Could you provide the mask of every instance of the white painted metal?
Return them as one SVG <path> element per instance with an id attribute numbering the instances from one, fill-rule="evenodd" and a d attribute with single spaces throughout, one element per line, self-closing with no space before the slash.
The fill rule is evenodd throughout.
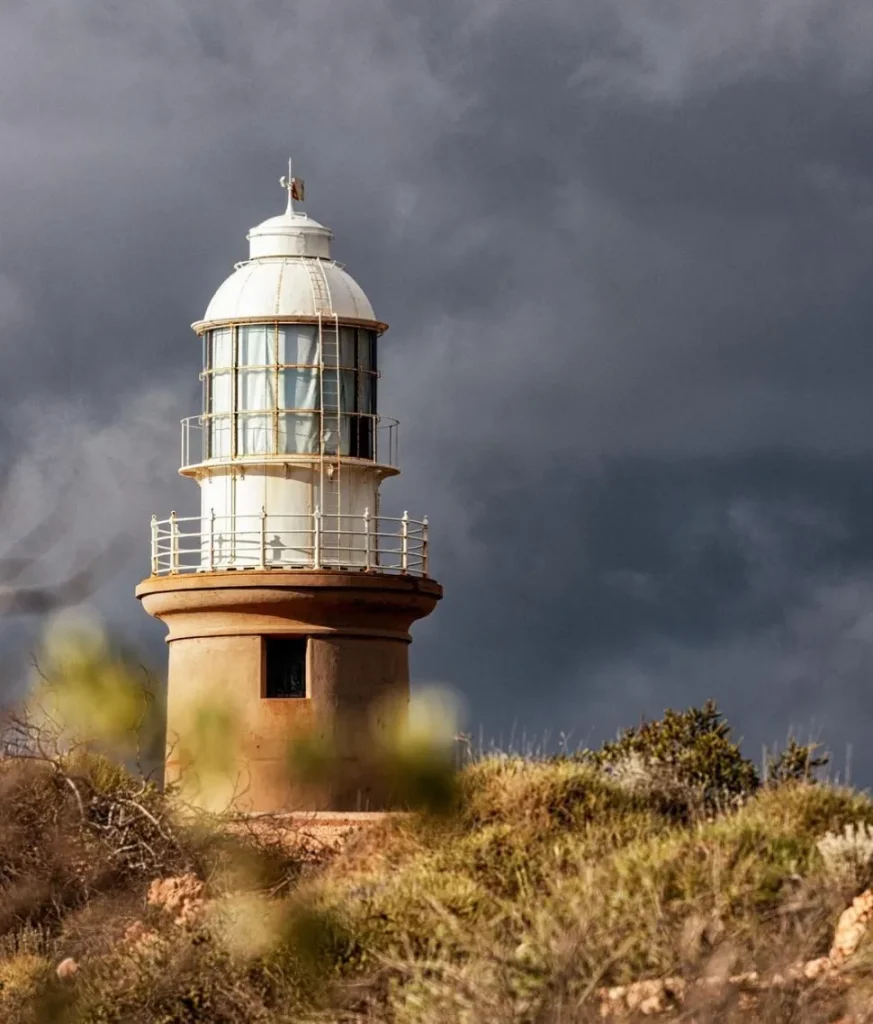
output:
<path id="1" fill-rule="evenodd" d="M 332 237 L 330 230 L 301 212 L 296 212 L 290 207 L 284 214 L 269 219 L 251 230 L 248 236 L 250 247 L 249 260 L 238 265 L 233 274 L 221 285 L 209 305 L 203 320 L 196 325 L 198 329 L 210 322 L 269 317 L 316 317 L 321 313 L 332 313 L 343 319 L 375 321 L 375 314 L 364 292 L 349 274 L 332 259 L 330 245 Z M 322 294 L 317 294 L 311 283 L 316 276 L 323 282 Z"/>
<path id="2" fill-rule="evenodd" d="M 208 306 L 204 319 L 195 325 L 199 330 L 208 323 L 265 319 L 273 317 L 315 319 L 320 311 L 313 293 L 311 258 L 271 257 L 242 264 L 220 287 Z M 341 319 L 374 322 L 376 318 L 372 306 L 361 288 L 347 272 L 334 262 L 317 261 L 329 290 L 332 309 Z"/>
<path id="3" fill-rule="evenodd" d="M 307 256 L 330 260 L 331 256 L 330 244 L 333 236 L 331 231 L 303 213 L 287 213 L 271 218 L 251 230 L 248 236 L 251 259 L 282 256 Z"/>
<path id="4" fill-rule="evenodd" d="M 202 376 L 210 399 L 204 415 L 183 420 L 181 471 L 196 478 L 201 486 L 201 516 L 193 519 L 152 520 L 152 574 L 276 568 L 330 568 L 423 575 L 427 573 L 427 522 L 380 517 L 380 480 L 397 472 L 397 422 L 377 416 L 375 339 L 384 329 L 362 289 L 331 256 L 331 230 L 294 208 L 289 167 L 287 212 L 263 222 L 249 232 L 250 255 L 217 290 L 196 330 L 209 338 L 210 362 Z"/>
<path id="5" fill-rule="evenodd" d="M 174 517 L 153 523 L 151 555 L 154 575 L 212 571 L 256 571 L 280 569 L 334 569 L 407 575 L 421 577 L 427 575 L 428 553 L 427 522 L 411 520 L 406 513 L 402 518 L 372 517 L 367 510 L 362 516 L 327 516 L 317 508 L 309 515 L 285 516 L 268 514 L 264 508 L 255 516 L 210 516 L 205 523 L 200 517 Z M 345 538 L 351 535 L 361 538 L 361 547 L 350 556 Z M 291 546 L 273 542 L 274 537 L 294 538 Z"/>

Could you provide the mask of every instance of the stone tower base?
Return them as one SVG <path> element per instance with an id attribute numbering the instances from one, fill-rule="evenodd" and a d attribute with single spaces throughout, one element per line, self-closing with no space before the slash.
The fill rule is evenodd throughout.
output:
<path id="1" fill-rule="evenodd" d="M 192 800 L 213 808 L 252 813 L 291 811 L 373 811 L 390 805 L 389 783 L 370 774 L 368 760 L 379 733 L 395 726 L 394 714 L 404 714 L 409 695 L 408 649 L 412 622 L 431 613 L 443 591 L 434 580 L 359 572 L 278 570 L 204 573 L 148 578 L 135 591 L 147 611 L 167 624 L 169 650 L 166 782 L 185 782 Z M 277 636 L 306 639 L 306 695 L 276 698 L 267 695 L 266 640 Z M 329 778 L 303 779 L 289 769 L 289 750 L 295 740 L 303 740 L 313 749 L 331 749 L 340 758 Z M 191 749 L 203 750 L 205 760 L 199 752 L 191 769 Z"/>

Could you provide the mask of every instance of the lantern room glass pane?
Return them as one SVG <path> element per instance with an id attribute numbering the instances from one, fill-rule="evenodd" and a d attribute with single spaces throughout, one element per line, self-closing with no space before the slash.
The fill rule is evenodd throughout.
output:
<path id="1" fill-rule="evenodd" d="M 241 367 L 250 366 L 254 367 L 273 366 L 276 361 L 275 341 L 276 329 L 275 325 L 251 325 L 239 327 L 239 355 L 238 362 Z"/>
<path id="2" fill-rule="evenodd" d="M 347 454 L 352 457 L 371 460 L 374 456 L 374 439 L 373 418 L 363 415 L 348 416 L 349 424 L 349 446 Z"/>
<path id="3" fill-rule="evenodd" d="M 237 438 L 237 450 L 240 455 L 268 454 L 273 451 L 272 411 L 275 407 L 275 369 L 239 369 L 238 374 L 237 401 L 238 415 Z M 247 339 L 247 356 L 257 360 L 266 355 L 266 334 L 251 333 Z M 251 411 L 263 411 L 269 415 L 251 415 Z"/>
<path id="4" fill-rule="evenodd" d="M 273 452 L 272 435 L 272 414 L 266 415 L 256 415 L 239 413 L 238 417 L 237 438 L 237 452 L 242 455 L 263 454 L 269 454 Z"/>
<path id="5" fill-rule="evenodd" d="M 376 413 L 376 392 L 377 376 L 373 373 L 363 373 L 360 375 L 359 408 L 360 412 L 372 415 Z"/>
<path id="6" fill-rule="evenodd" d="M 340 327 L 340 342 L 339 363 L 340 367 L 355 368 L 357 364 L 356 345 L 356 338 L 357 332 L 355 328 L 349 327 Z"/>
<path id="7" fill-rule="evenodd" d="M 318 434 L 320 422 L 320 416 L 318 412 L 311 413 L 281 413 L 278 418 L 278 451 L 283 454 L 319 454 L 319 439 Z"/>
<path id="8" fill-rule="evenodd" d="M 217 372 L 212 375 L 209 385 L 209 399 L 207 411 L 212 414 L 228 413 L 232 412 L 232 374 L 228 372 Z"/>
<path id="9" fill-rule="evenodd" d="M 275 371 L 271 369 L 261 370 L 240 370 L 238 377 L 238 407 L 240 411 L 257 410 L 268 410 L 275 407 L 275 395 L 274 391 Z"/>
<path id="10" fill-rule="evenodd" d="M 208 422 L 208 444 L 207 457 L 212 459 L 219 458 L 227 458 L 231 456 L 231 439 L 232 421 L 230 415 L 224 415 L 211 418 Z"/>
<path id="11" fill-rule="evenodd" d="M 358 348 L 357 365 L 362 370 L 376 370 L 376 354 L 375 350 L 376 344 L 376 337 L 374 332 L 363 330 L 358 330 Z"/>
<path id="12" fill-rule="evenodd" d="M 319 375 L 317 369 L 295 368 L 290 368 L 279 371 L 279 385 L 278 402 L 279 408 L 288 409 L 317 409 L 319 405 Z"/>
<path id="13" fill-rule="evenodd" d="M 279 349 L 278 360 L 281 365 L 300 366 L 316 366 L 318 362 L 318 328 L 314 325 L 281 325 L 278 330 Z"/>
<path id="14" fill-rule="evenodd" d="M 211 332 L 211 353 L 210 366 L 211 370 L 230 369 L 233 365 L 233 334 L 229 327 Z"/>
<path id="15" fill-rule="evenodd" d="M 357 376 L 354 370 L 342 370 L 340 373 L 341 395 L 341 411 L 346 412 L 353 412 L 357 411 Z"/>

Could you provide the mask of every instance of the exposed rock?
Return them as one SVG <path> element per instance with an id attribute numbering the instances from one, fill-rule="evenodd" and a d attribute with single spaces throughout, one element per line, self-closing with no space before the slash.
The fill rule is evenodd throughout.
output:
<path id="1" fill-rule="evenodd" d="M 672 1007 L 681 1003 L 685 995 L 686 983 L 680 978 L 646 980 L 625 986 L 618 986 L 601 991 L 601 1016 L 606 1017 L 615 1014 L 624 1015 L 637 1012 L 645 1016 L 663 1013 Z"/>
<path id="2" fill-rule="evenodd" d="M 79 965 L 74 959 L 68 957 L 61 961 L 56 968 L 56 973 L 58 978 L 63 981 L 72 979 L 79 971 Z"/>
<path id="3" fill-rule="evenodd" d="M 726 977 L 719 975 L 697 979 L 689 983 L 680 978 L 652 979 L 599 990 L 602 1018 L 624 1017 L 634 1013 L 645 1015 L 663 1014 L 684 1003 L 688 988 L 731 989 L 739 991 L 741 1000 L 754 1000 L 755 993 L 810 982 L 840 982 L 838 970 L 854 956 L 873 922 L 873 890 L 867 890 L 855 899 L 850 907 L 840 915 L 829 956 L 793 963 L 782 971 L 763 978 L 752 972 Z M 834 1024 L 853 1024 L 852 1017 L 845 1017 Z"/>
<path id="4" fill-rule="evenodd" d="M 806 962 L 803 967 L 803 976 L 809 980 L 815 980 L 830 972 L 833 968 L 833 964 L 830 957 L 822 957 Z"/>
<path id="5" fill-rule="evenodd" d="M 852 904 L 841 916 L 837 925 L 829 959 L 834 965 L 838 965 L 855 954 L 873 919 L 873 890 L 868 890 L 854 899 Z"/>
<path id="6" fill-rule="evenodd" d="M 194 875 L 190 873 L 186 875 L 163 879 L 156 879 L 151 883 L 148 894 L 148 903 L 161 909 L 166 913 L 175 915 L 174 924 L 181 926 L 190 926 L 196 924 L 202 917 L 208 905 L 205 896 L 205 884 Z"/>

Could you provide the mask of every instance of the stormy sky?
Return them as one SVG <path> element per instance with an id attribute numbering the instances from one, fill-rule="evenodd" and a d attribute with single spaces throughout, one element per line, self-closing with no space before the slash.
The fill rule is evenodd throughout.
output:
<path id="1" fill-rule="evenodd" d="M 504 744 L 566 733 L 588 744 L 663 708 L 718 698 L 754 756 L 793 729 L 829 743 L 841 773 L 851 744 L 853 777 L 873 783 L 873 418 L 873 289 L 873 7 L 865 0 L 389 0 L 299 2 L 207 0 L 5 0 L 0 20 L 0 440 L 15 481 L 0 514 L 0 537 L 7 548 L 52 506 L 65 511 L 36 537 L 45 579 L 121 534 L 129 538 L 129 561 L 95 598 L 108 620 L 162 664 L 162 630 L 133 600 L 133 586 L 148 570 L 148 516 L 196 512 L 197 487 L 178 478 L 178 418 L 199 411 L 199 343 L 189 327 L 246 249 L 246 230 L 284 206 L 278 180 L 290 152 L 307 184 L 307 211 L 336 231 L 335 250 L 391 327 L 382 347 L 381 412 L 401 418 L 403 475 L 384 489 L 389 510 L 431 515 L 434 573 L 447 589 L 443 605 L 415 630 L 414 680 L 453 685 L 465 698 L 469 728 Z M 35 625 L 17 621 L 2 632 L 8 658 Z"/>

